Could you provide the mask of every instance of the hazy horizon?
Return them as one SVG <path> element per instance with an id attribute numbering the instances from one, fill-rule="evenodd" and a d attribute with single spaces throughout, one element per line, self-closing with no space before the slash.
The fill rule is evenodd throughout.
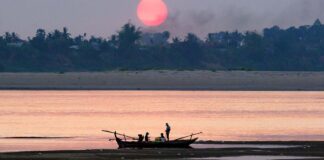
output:
<path id="1" fill-rule="evenodd" d="M 37 28 L 43 28 L 49 31 L 56 29 L 60 29 L 64 27 L 68 27 L 71 33 L 75 35 L 86 33 L 97 36 L 107 37 L 119 30 L 122 25 L 130 21 L 146 30 L 152 30 L 157 31 L 168 30 L 175 35 L 182 35 L 185 33 L 192 32 L 204 37 L 209 32 L 214 32 L 224 30 L 232 31 L 235 30 L 243 31 L 248 30 L 259 30 L 263 28 L 278 25 L 283 28 L 291 26 L 296 26 L 308 24 L 312 24 L 317 18 L 324 19 L 324 1 L 320 0 L 277 0 L 273 1 L 263 0 L 206 0 L 202 1 L 194 0 L 165 0 L 169 8 L 170 15 L 166 23 L 159 27 L 155 28 L 145 28 L 139 21 L 136 16 L 136 8 L 139 0 L 112 0 L 108 1 L 104 0 L 58 0 L 54 1 L 50 0 L 30 0 L 26 1 L 16 0 L 2 0 L 0 7 L 0 35 L 8 31 L 17 33 L 23 38 L 34 35 Z"/>

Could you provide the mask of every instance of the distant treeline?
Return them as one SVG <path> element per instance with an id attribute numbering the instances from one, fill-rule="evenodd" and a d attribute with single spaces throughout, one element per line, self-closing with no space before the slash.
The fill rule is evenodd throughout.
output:
<path id="1" fill-rule="evenodd" d="M 140 29 L 129 23 L 124 25 L 119 32 L 109 38 L 91 37 L 87 38 L 86 33 L 73 38 L 65 27 L 62 31 L 56 30 L 48 33 L 42 29 L 38 29 L 35 36 L 22 41 L 16 33 L 7 33 L 0 37 L 0 72 L 53 72 L 86 71 L 129 70 L 155 70 L 159 69 L 182 70 L 249 70 L 294 71 L 324 71 L 324 27 L 318 19 L 313 25 L 282 29 L 276 26 L 264 29 L 263 33 L 251 32 L 239 33 L 241 32 L 221 32 L 209 34 L 206 39 L 201 39 L 194 34 L 190 33 L 183 38 L 171 38 L 169 32 L 158 33 L 154 34 L 142 33 Z"/>

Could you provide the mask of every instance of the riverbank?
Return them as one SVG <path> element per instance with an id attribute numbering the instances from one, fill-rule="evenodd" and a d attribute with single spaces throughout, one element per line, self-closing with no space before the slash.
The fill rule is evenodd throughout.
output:
<path id="1" fill-rule="evenodd" d="M 70 160 L 78 160 L 82 159 L 85 160 L 89 159 L 94 160 L 110 159 L 114 160 L 121 159 L 174 159 L 193 158 L 222 157 L 245 156 L 288 156 L 309 157 L 310 160 L 313 157 L 324 157 L 324 142 L 279 142 L 285 145 L 299 145 L 294 147 L 280 148 L 253 148 L 249 147 L 231 148 L 197 149 L 132 149 L 110 150 L 94 150 L 72 151 L 60 151 L 38 152 L 4 153 L 0 154 L 0 159 L 13 160 L 44 160 L 48 159 L 63 160 L 69 159 Z M 253 142 L 253 144 L 265 145 L 272 144 L 272 142 Z M 239 144 L 249 144 L 249 142 L 237 142 Z M 227 144 L 227 142 L 217 142 L 217 144 Z M 230 144 L 237 143 L 235 142 L 228 142 Z"/>
<path id="2" fill-rule="evenodd" d="M 86 72 L 76 73 L 0 73 L 0 89 L 5 90 L 228 90 L 251 91 L 300 91 L 324 91 L 324 72 L 256 72 L 252 71 L 248 72 L 240 71 L 219 71 L 215 72 L 209 71 L 113 71 L 109 72 L 100 72 L 90 73 Z"/>

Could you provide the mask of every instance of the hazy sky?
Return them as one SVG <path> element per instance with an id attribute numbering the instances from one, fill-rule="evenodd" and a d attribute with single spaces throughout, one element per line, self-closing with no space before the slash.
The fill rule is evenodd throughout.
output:
<path id="1" fill-rule="evenodd" d="M 224 30 L 259 30 L 264 27 L 269 27 L 274 25 L 278 25 L 284 27 L 295 25 L 312 24 L 317 17 L 324 21 L 324 0 L 165 0 L 169 7 L 170 13 L 168 21 L 162 26 L 145 30 L 169 30 L 175 35 L 181 35 L 187 32 L 191 32 L 196 33 L 202 36 L 209 32 Z M 57 28 L 68 27 L 73 35 L 85 33 L 92 35 L 107 37 L 116 32 L 121 26 L 129 21 L 138 25 L 141 25 L 136 16 L 136 7 L 140 0 L 0 0 L 0 33 L 2 34 L 7 31 L 15 31 L 22 37 L 32 36 L 37 28 L 43 28 L 47 30 L 51 30 Z"/>

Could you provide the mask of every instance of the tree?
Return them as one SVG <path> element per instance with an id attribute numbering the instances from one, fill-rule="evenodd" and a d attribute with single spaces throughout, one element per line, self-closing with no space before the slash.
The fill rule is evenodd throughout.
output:
<path id="1" fill-rule="evenodd" d="M 170 37 L 170 32 L 168 31 L 164 31 L 163 33 L 164 37 L 168 40 Z"/>
<path id="2" fill-rule="evenodd" d="M 64 27 L 62 32 L 58 30 L 54 30 L 53 32 L 49 33 L 46 39 L 46 40 L 48 44 L 48 48 L 55 53 L 59 54 L 63 54 L 68 51 L 69 48 L 72 44 L 73 46 L 73 39 L 69 36 L 71 35 L 66 27 Z"/>
<path id="3" fill-rule="evenodd" d="M 43 29 L 38 29 L 36 32 L 36 33 L 35 37 L 32 38 L 30 42 L 32 46 L 42 51 L 45 51 L 47 49 L 46 38 L 46 31 Z"/>
<path id="4" fill-rule="evenodd" d="M 137 43 L 137 42 L 140 38 L 142 33 L 139 28 L 130 23 L 126 23 L 122 28 L 123 29 L 119 31 L 117 37 L 117 46 L 119 51 L 123 54 L 131 54 L 135 49 L 136 51 Z"/>
<path id="5" fill-rule="evenodd" d="M 167 31 L 157 34 L 163 39 L 163 45 L 159 44 L 155 44 L 148 46 L 141 46 L 139 40 L 142 35 L 141 29 L 129 23 L 125 24 L 117 34 L 113 35 L 109 38 L 104 38 L 92 36 L 87 38 L 85 34 L 74 37 L 73 38 L 66 27 L 61 30 L 55 30 L 48 33 L 43 29 L 38 29 L 34 36 L 24 41 L 15 33 L 5 33 L 2 37 L 0 34 L 0 65 L 0 70 L 11 71 L 99 71 L 111 69 L 128 69 L 132 70 L 147 69 L 221 69 L 225 70 L 230 69 L 277 70 L 286 71 L 295 70 L 320 71 L 324 71 L 324 25 L 318 20 L 312 25 L 308 25 L 297 27 L 291 27 L 287 29 L 282 29 L 277 26 L 263 30 L 263 34 L 254 32 L 241 33 L 236 31 L 232 32 L 226 32 L 211 33 L 206 41 L 202 41 L 197 35 L 190 33 L 183 37 L 175 37 L 169 43 L 170 33 Z"/>
<path id="6" fill-rule="evenodd" d="M 177 63 L 178 68 L 179 67 L 184 67 L 188 69 L 191 69 L 200 66 L 200 61 L 203 55 L 202 46 L 203 41 L 200 40 L 195 34 L 189 32 L 182 42 L 179 38 L 174 38 L 171 47 L 171 55 L 175 57 L 171 59 L 175 62 L 172 63 Z"/>
<path id="7" fill-rule="evenodd" d="M 21 40 L 18 35 L 14 32 L 11 33 L 7 32 L 5 34 L 5 41 L 8 43 L 12 43 L 21 41 Z"/>
<path id="8" fill-rule="evenodd" d="M 322 26 L 322 24 L 320 20 L 318 19 L 314 22 L 313 26 Z"/>

